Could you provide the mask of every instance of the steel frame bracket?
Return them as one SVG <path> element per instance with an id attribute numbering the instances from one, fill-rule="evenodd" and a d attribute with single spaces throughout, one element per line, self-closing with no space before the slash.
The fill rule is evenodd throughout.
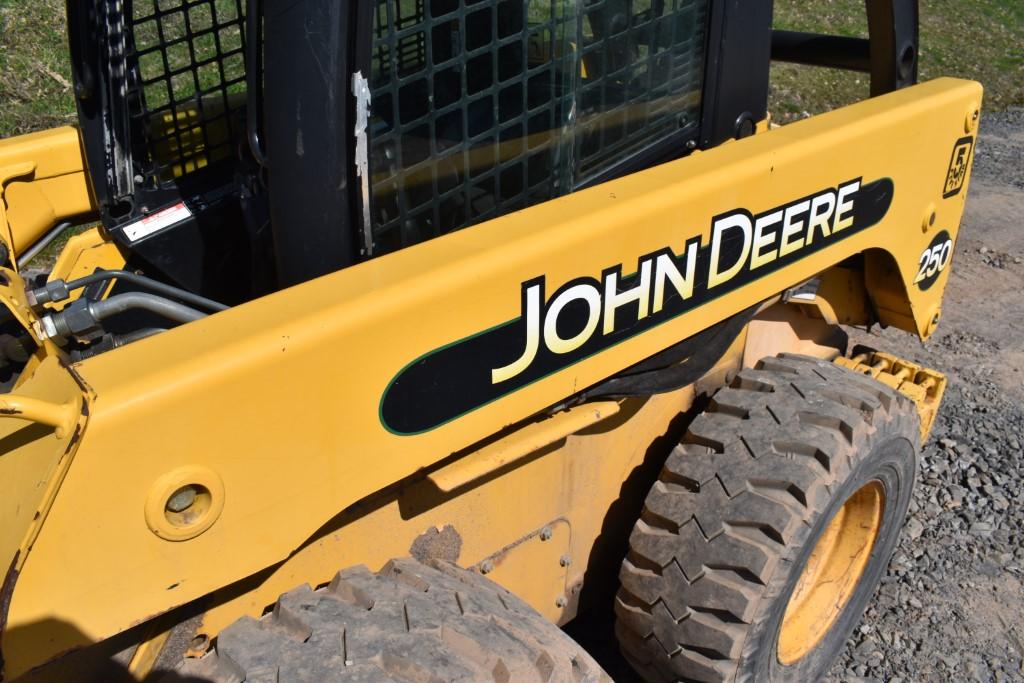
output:
<path id="1" fill-rule="evenodd" d="M 944 374 L 900 358 L 892 354 L 878 351 L 862 346 L 854 347 L 853 354 L 850 358 L 840 357 L 833 360 L 836 364 L 870 376 L 913 400 L 920 417 L 920 435 L 922 445 L 926 440 L 932 427 L 947 384 L 947 379 Z"/>

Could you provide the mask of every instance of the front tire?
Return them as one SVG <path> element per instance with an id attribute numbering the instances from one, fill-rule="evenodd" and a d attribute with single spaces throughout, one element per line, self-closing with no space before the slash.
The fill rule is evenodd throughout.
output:
<path id="1" fill-rule="evenodd" d="M 507 590 L 475 572 L 435 559 L 425 563 L 408 558 L 391 560 L 376 575 L 362 565 L 338 572 L 331 584 L 315 591 L 305 585 L 282 595 L 271 612 L 258 619 L 243 617 L 218 634 L 214 650 L 199 659 L 184 659 L 174 679 L 232 683 L 272 681 L 276 683 L 368 682 L 437 683 L 448 681 L 475 681 L 555 683 L 598 683 L 610 680 L 597 663 L 561 630 Z"/>
<path id="2" fill-rule="evenodd" d="M 649 681 L 814 681 L 826 671 L 860 617 L 886 569 L 906 515 L 915 478 L 919 419 L 911 401 L 883 384 L 824 360 L 786 354 L 741 372 L 729 387 L 720 391 L 668 459 L 633 531 L 616 602 L 616 631 L 626 658 Z"/>

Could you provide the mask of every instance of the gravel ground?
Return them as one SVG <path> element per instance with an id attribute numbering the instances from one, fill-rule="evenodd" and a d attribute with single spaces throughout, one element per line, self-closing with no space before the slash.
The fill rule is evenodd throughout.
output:
<path id="1" fill-rule="evenodd" d="M 1024 243 L 1024 109 L 984 116 L 969 194 L 937 333 L 925 343 L 899 330 L 851 330 L 851 341 L 889 351 L 946 373 L 950 382 L 930 438 L 923 449 L 920 472 L 908 521 L 886 577 L 861 622 L 826 679 L 830 683 L 908 683 L 920 681 L 1024 681 L 1024 509 L 1019 502 L 1024 496 Z M 567 629 L 587 646 L 617 682 L 639 681 L 618 653 L 610 616 L 572 624 Z"/>
<path id="2" fill-rule="evenodd" d="M 1024 493 L 1024 388 L 1024 305 L 1024 241 L 1019 238 L 1024 199 L 1024 109 L 986 116 L 982 123 L 970 193 L 944 306 L 944 316 L 936 336 L 923 345 L 902 332 L 890 331 L 854 335 L 857 341 L 901 354 L 947 373 L 951 380 L 931 438 L 925 447 L 911 514 L 886 578 L 857 631 L 831 673 L 830 681 L 1023 681 L 1024 669 L 1024 510 L 1019 502 Z"/>

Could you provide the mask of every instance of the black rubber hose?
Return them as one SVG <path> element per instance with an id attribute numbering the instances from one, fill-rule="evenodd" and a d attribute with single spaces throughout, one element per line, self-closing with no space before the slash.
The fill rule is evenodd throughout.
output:
<path id="1" fill-rule="evenodd" d="M 611 398 L 635 396 L 646 396 L 674 391 L 689 385 L 701 378 L 715 365 L 747 324 L 763 308 L 763 304 L 757 304 L 714 325 L 625 370 L 621 373 L 583 392 L 582 399 L 587 401 L 598 397 Z"/>
<path id="2" fill-rule="evenodd" d="M 114 335 L 112 339 L 112 344 L 113 348 L 118 348 L 125 345 L 165 331 L 165 328 L 148 327 L 136 330 L 120 335 Z"/>
<path id="3" fill-rule="evenodd" d="M 118 279 L 159 294 L 176 298 L 188 304 L 216 312 L 226 310 L 228 306 L 177 287 L 163 283 L 148 277 L 124 270 L 101 270 L 66 283 L 69 292 L 95 283 L 112 279 Z"/>

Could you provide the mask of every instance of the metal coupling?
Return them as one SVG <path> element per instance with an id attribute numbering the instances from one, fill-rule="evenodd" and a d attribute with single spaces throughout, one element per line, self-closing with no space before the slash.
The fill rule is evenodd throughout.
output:
<path id="1" fill-rule="evenodd" d="M 101 322 L 108 317 L 130 310 L 145 310 L 179 323 L 186 323 L 206 317 L 205 313 L 176 302 L 155 295 L 136 292 L 129 292 L 96 302 L 79 299 L 73 302 L 60 311 L 43 317 L 38 328 L 42 337 L 63 340 L 74 338 L 84 341 L 92 341 L 102 336 L 103 330 Z"/>
<path id="2" fill-rule="evenodd" d="M 86 341 L 91 341 L 100 337 L 103 332 L 99 319 L 94 315 L 88 301 L 79 299 L 69 305 L 59 312 L 48 315 L 42 318 L 41 325 L 44 337 L 59 340 L 66 340 L 74 337 Z"/>
<path id="3" fill-rule="evenodd" d="M 26 298 L 29 305 L 34 309 L 55 301 L 62 301 L 68 299 L 70 295 L 66 281 L 58 279 L 47 283 L 41 287 L 33 289 L 27 291 Z"/>

